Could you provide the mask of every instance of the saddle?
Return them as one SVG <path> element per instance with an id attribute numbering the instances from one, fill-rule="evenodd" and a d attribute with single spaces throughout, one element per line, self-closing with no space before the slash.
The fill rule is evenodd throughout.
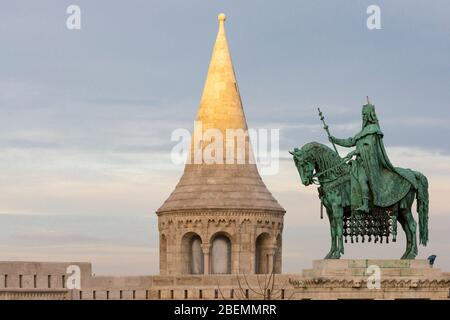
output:
<path id="1" fill-rule="evenodd" d="M 387 169 L 382 169 L 380 177 L 381 177 L 381 185 L 384 187 L 379 191 L 377 203 L 374 203 L 373 195 L 372 191 L 369 201 L 372 212 L 376 207 L 384 208 L 388 208 L 399 202 L 400 204 L 400 208 L 404 208 L 402 199 L 407 195 L 411 188 L 418 189 L 416 178 L 413 170 L 403 168 L 395 167 L 395 172 Z M 351 207 L 353 212 L 362 205 L 362 194 L 359 182 L 353 171 L 351 174 Z"/>
<path id="2" fill-rule="evenodd" d="M 388 244 L 390 237 L 393 242 L 396 242 L 398 209 L 407 208 L 407 203 L 405 197 L 411 189 L 411 187 L 417 189 L 418 187 L 414 173 L 411 169 L 397 168 L 396 166 L 395 171 L 384 169 L 381 175 L 381 182 L 383 185 L 381 196 L 382 206 L 374 206 L 372 196 L 370 200 L 370 214 L 362 213 L 356 210 L 362 203 L 360 186 L 358 181 L 354 174 L 351 174 L 351 211 L 344 216 L 343 223 L 343 234 L 345 241 L 358 242 L 359 238 L 363 243 L 367 237 L 367 241 L 382 242 L 384 241 Z"/>

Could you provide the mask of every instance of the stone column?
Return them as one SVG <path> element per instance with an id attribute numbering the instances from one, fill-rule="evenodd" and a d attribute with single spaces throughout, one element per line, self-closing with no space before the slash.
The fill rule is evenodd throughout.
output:
<path id="1" fill-rule="evenodd" d="M 203 244 L 201 245 L 204 257 L 204 270 L 203 270 L 205 275 L 210 273 L 210 245 L 209 243 L 207 244 Z"/>
<path id="2" fill-rule="evenodd" d="M 271 273 L 274 271 L 275 255 L 277 248 L 277 246 L 275 245 L 271 245 L 273 246 L 268 247 L 266 252 L 268 260 L 268 268 L 267 273 Z"/>

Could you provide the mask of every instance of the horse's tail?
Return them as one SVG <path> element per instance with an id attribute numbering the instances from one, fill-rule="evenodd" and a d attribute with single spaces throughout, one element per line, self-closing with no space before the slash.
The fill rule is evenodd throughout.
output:
<path id="1" fill-rule="evenodd" d="M 426 246 L 428 241 L 428 219 L 429 203 L 428 182 L 427 178 L 423 174 L 419 172 L 415 171 L 416 180 L 417 180 L 418 189 L 416 194 L 417 204 L 417 210 L 419 218 L 419 232 L 420 244 Z"/>

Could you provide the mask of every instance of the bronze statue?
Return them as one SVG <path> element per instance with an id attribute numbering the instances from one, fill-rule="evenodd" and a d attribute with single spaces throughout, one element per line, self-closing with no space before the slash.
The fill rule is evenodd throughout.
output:
<path id="1" fill-rule="evenodd" d="M 320 184 L 318 190 L 322 205 L 325 206 L 331 227 L 331 249 L 325 258 L 337 259 L 344 253 L 343 238 L 358 242 L 360 236 L 363 243 L 367 237 L 370 242 L 373 236 L 375 242 L 389 241 L 390 236 L 396 241 L 397 220 L 405 231 L 407 242 L 406 250 L 401 259 L 414 259 L 417 254 L 416 231 L 416 223 L 411 212 L 413 201 L 417 197 L 417 210 L 419 214 L 419 221 L 420 243 L 426 246 L 428 239 L 428 183 L 426 177 L 422 174 L 413 170 L 394 167 L 391 163 L 384 148 L 383 137 L 375 111 L 375 107 L 368 101 L 362 110 L 362 130 L 354 136 L 346 139 L 339 139 L 330 135 L 322 113 L 319 108 L 319 113 L 325 129 L 334 147 L 334 151 L 322 144 L 315 142 L 304 145 L 301 149 L 295 148 L 292 154 L 303 184 L 307 186 L 313 183 Z M 344 158 L 339 157 L 335 144 L 345 147 L 357 147 Z"/>

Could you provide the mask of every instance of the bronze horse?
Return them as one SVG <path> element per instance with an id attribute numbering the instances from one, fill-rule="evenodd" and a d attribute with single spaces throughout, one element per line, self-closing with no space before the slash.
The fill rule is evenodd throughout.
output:
<path id="1" fill-rule="evenodd" d="M 366 236 L 370 242 L 373 236 L 375 241 L 389 241 L 390 234 L 395 242 L 397 220 L 405 232 L 407 241 L 406 250 L 400 259 L 414 259 L 417 254 L 416 230 L 417 224 L 412 214 L 412 204 L 417 197 L 417 210 L 419 217 L 419 232 L 420 244 L 425 246 L 428 241 L 428 184 L 427 179 L 422 173 L 407 169 L 397 169 L 409 171 L 416 181 L 415 185 L 411 184 L 411 188 L 404 198 L 388 208 L 372 207 L 370 212 L 359 215 L 350 206 L 351 185 L 350 181 L 351 165 L 346 158 L 342 158 L 334 151 L 325 145 L 316 142 L 312 142 L 304 145 L 301 149 L 295 148 L 291 153 L 303 184 L 307 186 L 314 183 L 319 184 L 319 195 L 322 205 L 326 208 L 326 212 L 329 219 L 331 232 L 331 248 L 324 259 L 339 259 L 344 252 L 344 238 L 350 236 L 351 240 L 361 237 L 363 242 Z"/>

